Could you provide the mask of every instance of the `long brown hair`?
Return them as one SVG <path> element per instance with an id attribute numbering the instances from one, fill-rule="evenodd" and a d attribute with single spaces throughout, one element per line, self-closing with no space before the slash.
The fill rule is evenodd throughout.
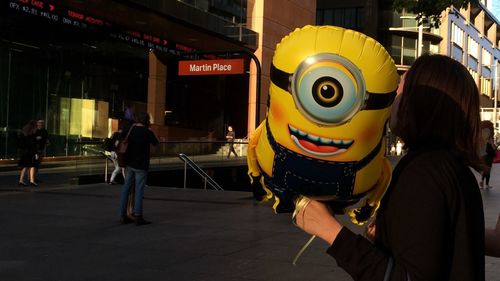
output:
<path id="1" fill-rule="evenodd" d="M 458 62 L 446 56 L 440 55 L 423 55 L 417 59 L 406 74 L 397 117 L 397 131 L 409 149 L 425 146 L 444 147 L 463 159 L 465 163 L 476 169 L 480 168 L 481 162 L 477 154 L 480 139 L 479 92 L 474 80 L 466 68 Z"/>
<path id="2" fill-rule="evenodd" d="M 27 136 L 31 135 L 35 133 L 37 128 L 37 123 L 35 120 L 31 120 L 26 124 L 24 125 L 21 131 L 24 136 Z"/>

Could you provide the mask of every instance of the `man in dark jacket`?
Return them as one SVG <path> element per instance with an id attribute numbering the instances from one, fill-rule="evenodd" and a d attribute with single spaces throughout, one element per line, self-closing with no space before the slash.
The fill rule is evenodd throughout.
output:
<path id="1" fill-rule="evenodd" d="M 159 142 L 156 136 L 149 128 L 150 122 L 150 118 L 148 113 L 143 112 L 138 114 L 137 119 L 138 123 L 133 124 L 128 135 L 128 145 L 126 155 L 125 182 L 122 188 L 120 199 L 120 207 L 121 223 L 124 224 L 135 222 L 138 226 L 152 223 L 143 219 L 143 199 L 144 189 L 147 179 L 147 172 L 149 168 L 150 160 L 150 145 L 158 145 Z M 127 204 L 129 191 L 134 182 L 135 179 L 135 204 L 132 218 L 127 217 Z M 122 133 L 127 134 L 128 130 Z"/>

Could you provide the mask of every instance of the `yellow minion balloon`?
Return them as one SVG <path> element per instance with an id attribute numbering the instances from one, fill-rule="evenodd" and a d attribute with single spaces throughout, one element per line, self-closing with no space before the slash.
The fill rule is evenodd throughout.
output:
<path id="1" fill-rule="evenodd" d="M 336 213 L 344 213 L 345 208 L 366 197 L 366 202 L 358 208 L 349 211 L 352 221 L 357 224 L 363 224 L 374 214 L 391 178 L 391 166 L 385 155 L 384 130 L 399 81 L 395 64 L 385 49 L 375 40 L 355 31 L 333 26 L 306 26 L 292 32 L 277 45 L 272 62 L 270 76 L 269 106 L 266 118 L 251 136 L 248 152 L 248 166 L 255 198 L 260 201 L 275 198 L 274 208 L 277 213 L 294 211 L 294 200 L 302 196 L 327 202 Z"/>

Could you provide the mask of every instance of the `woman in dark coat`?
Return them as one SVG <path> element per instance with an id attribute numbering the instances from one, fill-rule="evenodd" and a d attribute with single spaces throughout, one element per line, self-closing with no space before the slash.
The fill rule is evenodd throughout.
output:
<path id="1" fill-rule="evenodd" d="M 18 184 L 21 186 L 26 186 L 30 185 L 34 186 L 38 186 L 34 178 L 34 167 L 36 166 L 38 159 L 36 140 L 35 132 L 36 132 L 36 120 L 31 120 L 23 127 L 18 137 L 19 160 L 18 165 L 21 169 L 20 173 L 19 182 Z M 29 185 L 24 180 L 26 174 L 30 175 L 29 176 Z"/>
<path id="2" fill-rule="evenodd" d="M 341 224 L 328 210 L 325 204 L 310 199 L 296 214 L 297 225 L 307 232 L 316 235 L 326 241 L 330 246 L 327 252 L 336 259 L 338 265 L 348 272 L 355 280 L 405 280 L 445 280 L 478 281 L 485 280 L 485 234 L 482 198 L 476 179 L 469 167 L 480 169 L 481 161 L 478 154 L 480 129 L 478 88 L 467 69 L 457 61 L 443 55 L 423 55 L 416 60 L 405 76 L 403 90 L 396 98 L 393 110 L 397 111 L 391 128 L 404 142 L 409 151 L 395 167 L 391 183 L 380 205 L 376 219 L 376 230 L 373 244 L 364 237 L 355 234 Z"/>

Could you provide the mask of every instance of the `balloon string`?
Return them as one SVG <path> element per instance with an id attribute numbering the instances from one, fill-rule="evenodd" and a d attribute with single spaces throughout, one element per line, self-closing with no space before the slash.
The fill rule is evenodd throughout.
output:
<path id="1" fill-rule="evenodd" d="M 306 208 L 310 202 L 310 199 L 304 196 L 299 196 L 295 202 L 295 209 L 292 215 L 292 221 L 297 227 L 297 222 L 296 220 L 297 216 L 300 211 L 301 210 Z M 292 263 L 295 266 L 299 258 L 303 253 L 309 246 L 315 238 L 317 236 L 313 235 L 311 237 L 300 250 L 295 257 Z"/>
<path id="2" fill-rule="evenodd" d="M 299 258 L 303 253 L 306 250 L 316 237 L 316 235 L 312 235 L 311 237 L 300 250 L 295 257 L 292 263 L 295 267 Z"/>

